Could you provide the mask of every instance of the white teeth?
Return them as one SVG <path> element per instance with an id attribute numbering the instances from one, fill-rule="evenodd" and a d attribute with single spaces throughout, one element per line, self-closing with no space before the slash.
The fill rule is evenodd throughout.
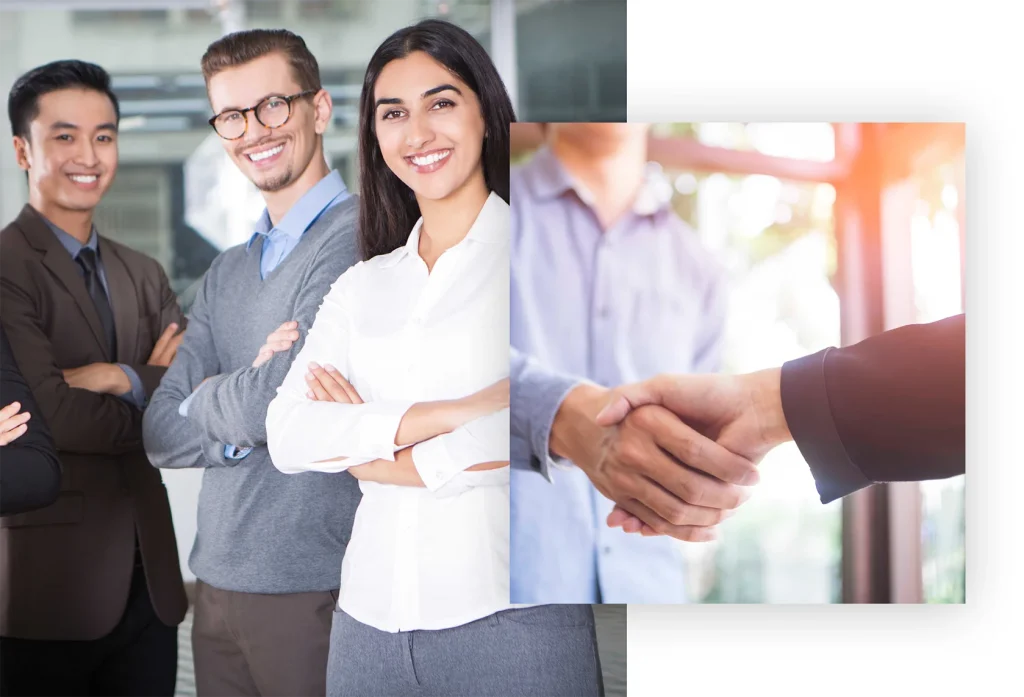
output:
<path id="1" fill-rule="evenodd" d="M 437 162 L 448 157 L 451 153 L 450 149 L 445 151 L 421 157 L 412 157 L 411 159 L 414 164 L 418 166 L 426 166 Z"/>
<path id="2" fill-rule="evenodd" d="M 95 175 L 70 175 L 70 178 L 74 181 L 80 183 L 94 183 L 99 178 Z"/>
<path id="3" fill-rule="evenodd" d="M 283 144 L 272 149 L 248 155 L 248 156 L 251 161 L 258 162 L 273 156 L 279 153 L 283 150 Z"/>

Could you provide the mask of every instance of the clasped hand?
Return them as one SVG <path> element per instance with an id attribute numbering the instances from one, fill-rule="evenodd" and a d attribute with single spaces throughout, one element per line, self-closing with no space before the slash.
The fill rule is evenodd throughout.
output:
<path id="1" fill-rule="evenodd" d="M 551 437 L 551 451 L 571 460 L 584 470 L 601 493 L 617 504 L 607 521 L 610 526 L 647 535 L 667 535 L 688 541 L 705 541 L 717 538 L 716 526 L 751 496 L 751 486 L 759 481 L 757 465 L 770 448 L 788 439 L 778 386 L 778 370 L 741 376 L 707 375 L 660 376 L 647 381 L 610 390 L 594 386 L 581 386 L 571 392 L 556 415 Z"/>

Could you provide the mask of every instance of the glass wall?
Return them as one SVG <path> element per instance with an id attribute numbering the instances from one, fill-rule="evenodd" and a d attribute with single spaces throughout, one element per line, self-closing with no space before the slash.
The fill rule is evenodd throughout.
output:
<path id="1" fill-rule="evenodd" d="M 911 257 L 914 296 L 915 322 L 931 322 L 963 312 L 963 290 L 961 284 L 962 255 L 964 234 L 962 229 L 964 198 L 964 160 L 961 154 L 949 160 L 914 173 L 908 181 L 913 202 L 910 227 Z M 921 483 L 922 511 L 921 527 L 923 599 L 931 603 L 965 603 L 966 550 L 965 537 L 965 476 L 950 479 Z"/>

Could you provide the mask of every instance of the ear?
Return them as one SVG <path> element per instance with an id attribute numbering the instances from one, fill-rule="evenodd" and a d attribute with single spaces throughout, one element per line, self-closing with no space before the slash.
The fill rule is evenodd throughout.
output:
<path id="1" fill-rule="evenodd" d="M 315 113 L 315 132 L 319 135 L 323 135 L 329 127 L 331 122 L 333 110 L 333 101 L 328 91 L 322 88 L 317 94 L 313 96 L 313 102 Z"/>
<path id="2" fill-rule="evenodd" d="M 21 169 L 27 172 L 31 166 L 31 162 L 29 154 L 29 144 L 26 138 L 19 136 L 14 136 L 12 140 L 14 149 L 16 162 Z"/>

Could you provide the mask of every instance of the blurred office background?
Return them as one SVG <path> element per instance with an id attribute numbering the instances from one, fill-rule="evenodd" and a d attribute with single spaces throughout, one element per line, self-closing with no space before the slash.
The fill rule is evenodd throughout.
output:
<path id="1" fill-rule="evenodd" d="M 219 141 L 206 122 L 211 114 L 199 65 L 205 48 L 222 34 L 242 28 L 287 28 L 302 36 L 320 63 L 322 80 L 334 100 L 334 122 L 324 141 L 330 162 L 340 170 L 350 189 L 358 191 L 356 152 L 357 105 L 365 66 L 376 46 L 393 31 L 427 17 L 447 18 L 480 39 L 502 74 L 520 120 L 624 120 L 626 116 L 626 0 L 3 0 L 0 4 L 0 78 L 5 94 L 20 73 L 56 59 L 75 58 L 97 62 L 111 73 L 122 111 L 119 175 L 97 213 L 99 231 L 159 260 L 187 312 L 199 280 L 214 257 L 228 247 L 246 241 L 263 206 L 258 194 L 228 160 Z M 163 473 L 170 497 L 185 580 L 195 580 L 186 564 L 195 534 L 200 471 Z M 625 611 L 620 606 L 599 617 L 608 654 L 610 695 L 625 694 Z M 11 221 L 27 200 L 26 180 L 14 161 L 12 147 L 0 148 L 0 220 Z M 190 693 L 191 659 L 187 641 L 189 617 L 182 629 L 183 646 L 179 693 Z"/>
<path id="2" fill-rule="evenodd" d="M 847 345 L 884 330 L 909 323 L 934 321 L 964 311 L 964 124 L 922 123 L 677 123 L 652 126 L 649 160 L 673 188 L 674 208 L 727 267 L 732 285 L 724 371 L 751 372 L 830 346 Z M 762 481 L 754 497 L 722 527 L 721 540 L 709 544 L 680 544 L 694 603 L 965 602 L 965 539 L 964 476 L 938 482 L 879 485 L 827 505 L 820 504 L 810 472 L 794 444 L 775 449 L 762 463 Z M 513 162 L 525 162 L 542 142 L 536 124 L 513 125 Z"/>

